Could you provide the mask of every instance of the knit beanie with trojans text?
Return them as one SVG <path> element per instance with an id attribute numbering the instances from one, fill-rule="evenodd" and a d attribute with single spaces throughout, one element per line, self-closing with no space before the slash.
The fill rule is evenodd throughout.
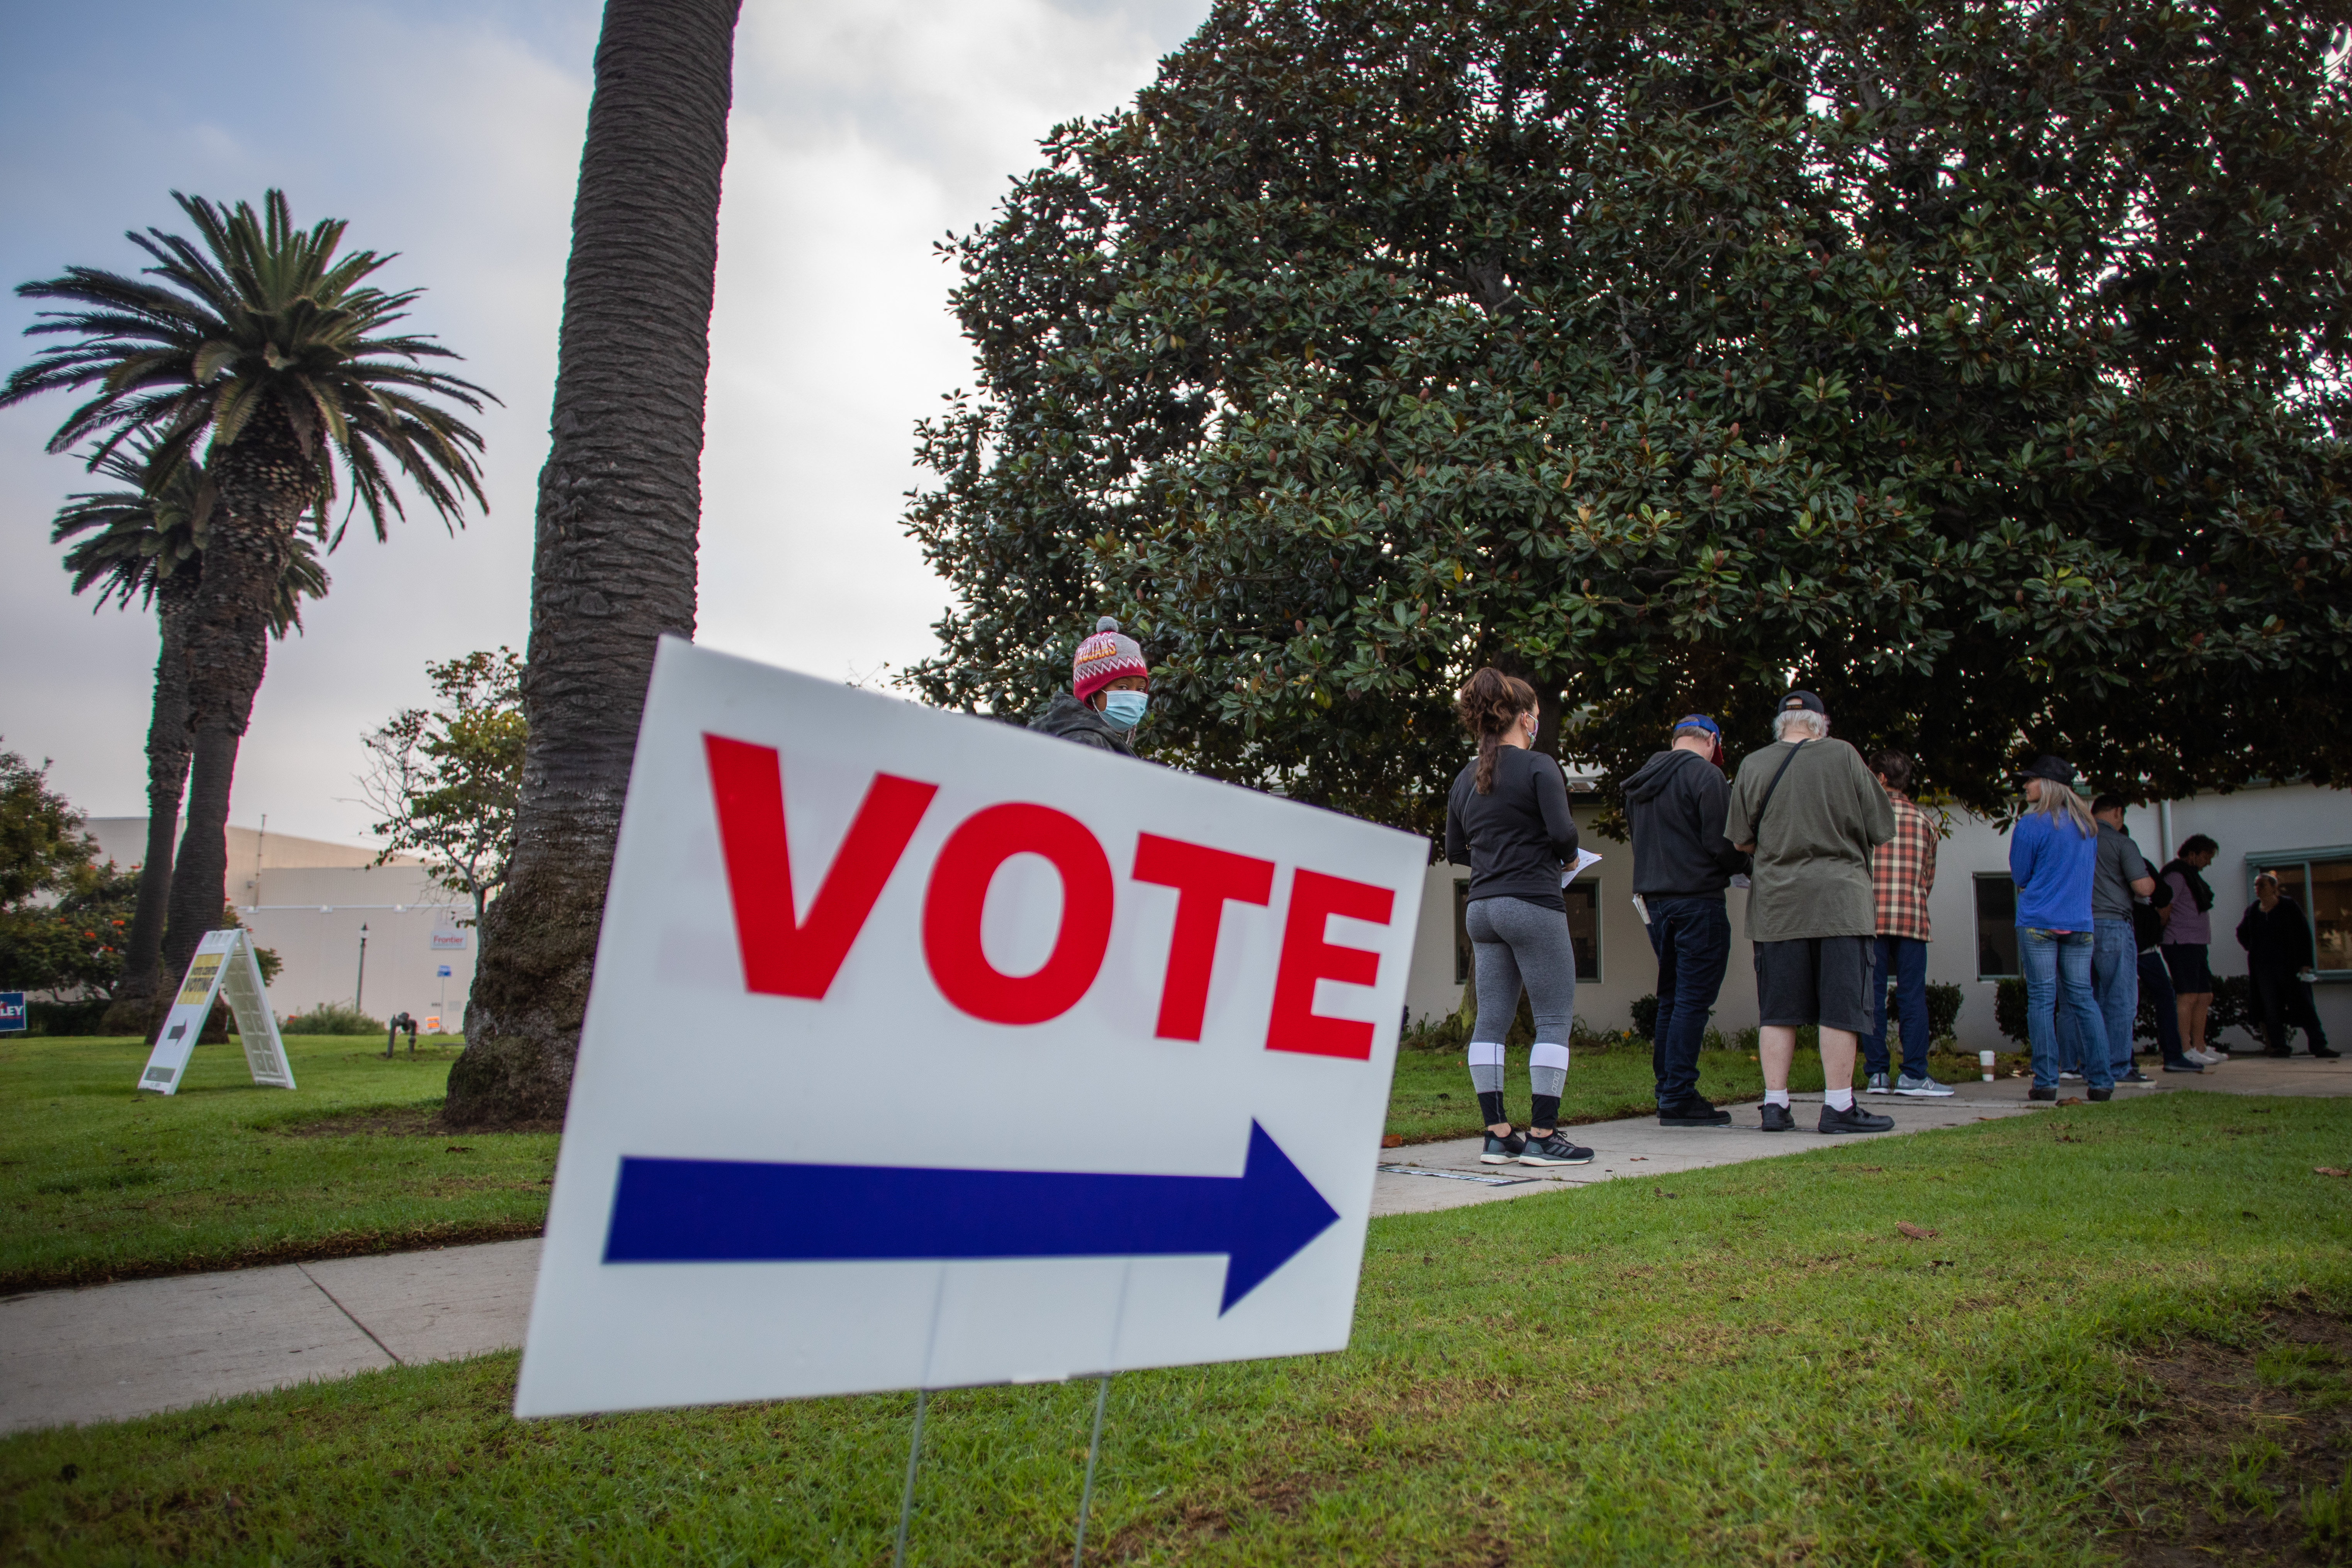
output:
<path id="1" fill-rule="evenodd" d="M 1081 701 L 1088 700 L 1098 690 L 1118 679 L 1130 677 L 1148 677 L 1149 668 L 1138 641 L 1121 634 L 1118 619 L 1106 616 L 1099 618 L 1096 631 L 1079 645 L 1073 661 L 1072 693 Z"/>

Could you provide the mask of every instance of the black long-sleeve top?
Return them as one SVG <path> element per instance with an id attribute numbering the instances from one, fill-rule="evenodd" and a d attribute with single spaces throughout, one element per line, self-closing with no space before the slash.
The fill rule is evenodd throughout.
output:
<path id="1" fill-rule="evenodd" d="M 1461 772 L 1450 793 L 1447 814 L 1446 851 L 1448 861 L 1472 868 L 1468 898 L 1516 897 L 1556 910 L 1565 910 L 1559 879 L 1562 869 L 1576 855 L 1579 840 L 1561 771 L 1554 758 L 1524 747 L 1498 746 L 1491 793 L 1481 795 L 1475 790 L 1475 759 Z"/>
<path id="2" fill-rule="evenodd" d="M 2236 930 L 2236 938 L 2247 953 L 2250 970 L 2292 973 L 2312 965 L 2314 959 L 2312 934 L 2305 914 L 2294 899 L 2282 895 L 2273 909 L 2264 912 L 2258 900 L 2249 905 Z"/>

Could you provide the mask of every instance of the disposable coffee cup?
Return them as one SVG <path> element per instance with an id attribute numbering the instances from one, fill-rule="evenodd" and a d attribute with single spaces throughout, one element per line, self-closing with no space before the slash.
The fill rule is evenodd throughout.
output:
<path id="1" fill-rule="evenodd" d="M 1988 1082 L 1994 1081 L 1996 1053 L 1989 1049 L 1979 1052 L 1982 1080 Z"/>

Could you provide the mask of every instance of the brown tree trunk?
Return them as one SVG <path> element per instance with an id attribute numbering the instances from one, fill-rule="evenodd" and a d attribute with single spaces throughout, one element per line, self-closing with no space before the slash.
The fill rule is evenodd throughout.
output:
<path id="1" fill-rule="evenodd" d="M 186 625 L 197 584 L 200 556 L 157 583 L 157 608 L 160 645 L 147 748 L 149 772 L 147 842 L 131 925 L 126 939 L 124 967 L 101 1026 L 107 1033 L 152 1034 L 170 985 L 160 978 L 166 911 L 173 861 L 173 844 L 193 751 L 189 727 Z"/>
<path id="2" fill-rule="evenodd" d="M 220 488 L 187 626 L 188 720 L 194 748 L 185 829 L 173 869 L 163 946 L 165 984 L 178 982 L 204 933 L 217 925 L 227 899 L 226 824 L 236 758 L 265 668 L 271 615 L 300 514 L 316 489 L 316 465 L 305 457 L 290 422 L 275 401 L 264 401 L 235 444 L 215 458 Z"/>
<path id="3" fill-rule="evenodd" d="M 738 0 L 607 0 L 575 208 L 548 458 L 540 480 L 530 638 L 522 695 L 530 729 L 511 872 L 499 899 L 488 907 L 466 1022 L 467 1048 L 451 1070 L 445 1118 L 452 1127 L 497 1127 L 561 1119 L 566 1107 L 617 826 L 656 638 L 664 632 L 692 636 L 708 343 Z"/>

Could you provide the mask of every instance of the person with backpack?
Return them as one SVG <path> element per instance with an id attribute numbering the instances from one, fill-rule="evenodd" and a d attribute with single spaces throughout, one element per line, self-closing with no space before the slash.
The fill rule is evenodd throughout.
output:
<path id="1" fill-rule="evenodd" d="M 1071 689 L 1057 694 L 1030 722 L 1030 729 L 1129 757 L 1136 755 L 1131 736 L 1148 709 L 1149 668 L 1138 641 L 1121 634 L 1118 619 L 1106 616 L 1099 618 L 1094 634 L 1081 642 L 1074 657 Z"/>
<path id="2" fill-rule="evenodd" d="M 1660 1125 L 1670 1127 L 1723 1126 L 1733 1118 L 1698 1092 L 1698 1059 L 1706 1023 L 1727 969 L 1731 938 L 1724 892 L 1733 876 L 1747 872 L 1748 863 L 1723 834 L 1729 802 L 1720 729 L 1710 716 L 1696 713 L 1676 720 L 1668 744 L 1626 780 L 1624 791 L 1633 852 L 1633 895 L 1658 963 L 1653 1052 L 1654 1091 Z"/>
<path id="3" fill-rule="evenodd" d="M 2074 786 L 2074 770 L 2061 758 L 2044 754 L 2023 770 L 2027 808 L 2012 830 L 2010 853 L 2021 963 L 2027 988 L 2029 1034 L 2033 1072 L 2029 1100 L 2055 1101 L 2063 1055 L 2079 1059 L 2093 1102 L 2111 1100 L 2115 1079 L 2093 988 L 2094 951 L 2093 890 L 2097 858 L 2096 825 Z"/>
<path id="4" fill-rule="evenodd" d="M 1744 758 L 1733 784 L 1725 833 L 1738 848 L 1754 857 L 1747 923 L 1754 952 L 1759 1010 L 1759 1052 L 1767 1088 L 1760 1125 L 1767 1132 L 1794 1130 L 1789 1084 L 1799 1026 L 1817 1024 L 1826 1093 L 1816 1131 L 1834 1134 L 1890 1131 L 1895 1121 L 1856 1106 L 1853 1085 L 1858 1038 L 1874 1028 L 1869 987 L 1877 921 L 1872 867 L 1874 850 L 1895 836 L 1895 810 L 1888 797 L 1852 744 L 1830 738 L 1827 710 L 1818 695 L 1800 689 L 1782 699 L 1774 721 L 1775 743 Z"/>
<path id="5" fill-rule="evenodd" d="M 1475 1019 L 1466 1054 L 1472 1084 L 1487 1127 L 1481 1161 L 1492 1164 L 1561 1165 L 1589 1163 L 1595 1154 L 1559 1133 L 1556 1122 L 1569 1063 L 1576 967 L 1562 890 L 1564 871 L 1575 863 L 1579 840 L 1560 768 L 1554 759 L 1532 749 L 1539 721 L 1537 694 L 1526 682 L 1489 667 L 1475 672 L 1457 694 L 1457 717 L 1476 742 L 1477 752 L 1451 787 L 1446 816 L 1446 859 L 1472 868 L 1465 924 L 1473 944 Z M 1503 1104 L 1504 1047 L 1524 988 L 1531 1003 L 1536 1037 L 1529 1055 L 1530 1125 L 1525 1136 L 1515 1131 Z"/>

